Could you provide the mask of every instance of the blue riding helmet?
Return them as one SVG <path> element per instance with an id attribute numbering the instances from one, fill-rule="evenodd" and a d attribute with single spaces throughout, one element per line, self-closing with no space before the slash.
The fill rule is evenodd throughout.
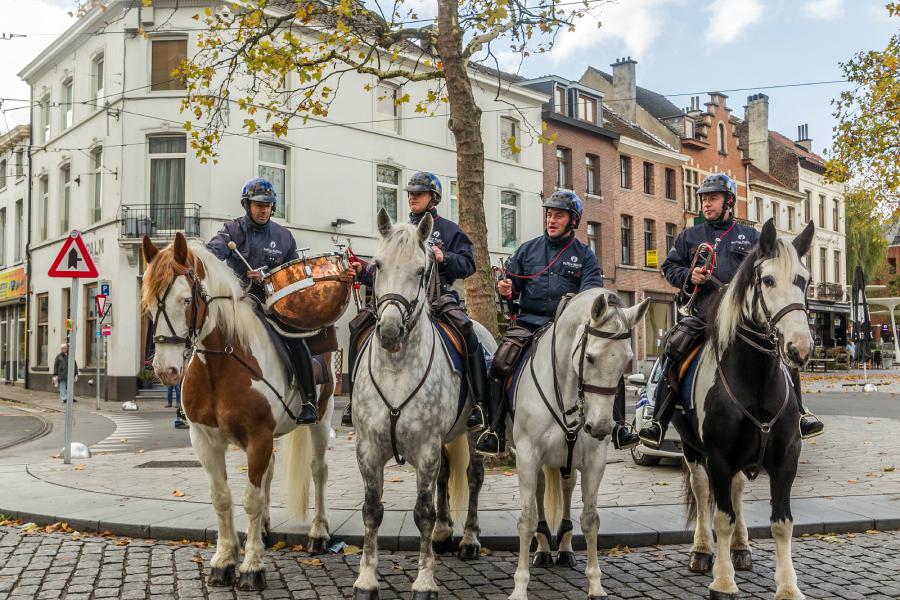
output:
<path id="1" fill-rule="evenodd" d="M 697 192 L 698 197 L 706 193 L 721 192 L 726 194 L 726 207 L 729 208 L 733 207 L 736 200 L 737 188 L 735 181 L 730 177 L 721 173 L 716 173 L 707 176 L 702 183 Z"/>
<path id="2" fill-rule="evenodd" d="M 438 205 L 441 201 L 442 191 L 441 183 L 438 177 L 432 173 L 426 172 L 416 172 L 410 179 L 405 189 L 408 192 L 431 192 L 434 206 Z"/>
<path id="3" fill-rule="evenodd" d="M 257 178 L 246 183 L 242 190 L 241 197 L 242 205 L 246 202 L 263 202 L 270 203 L 274 205 L 277 203 L 277 196 L 273 185 L 265 179 Z"/>
<path id="4" fill-rule="evenodd" d="M 568 211 L 573 217 L 570 227 L 572 229 L 577 229 L 581 218 L 583 214 L 583 202 L 573 191 L 561 189 L 555 191 L 551 196 L 543 201 L 542 206 L 545 209 L 552 208 L 564 210 Z"/>

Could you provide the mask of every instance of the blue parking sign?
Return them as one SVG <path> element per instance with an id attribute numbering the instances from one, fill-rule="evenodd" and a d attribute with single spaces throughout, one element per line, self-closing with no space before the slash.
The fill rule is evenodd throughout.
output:
<path id="1" fill-rule="evenodd" d="M 102 295 L 109 296 L 110 284 L 108 283 L 101 283 L 100 288 L 100 294 Z"/>

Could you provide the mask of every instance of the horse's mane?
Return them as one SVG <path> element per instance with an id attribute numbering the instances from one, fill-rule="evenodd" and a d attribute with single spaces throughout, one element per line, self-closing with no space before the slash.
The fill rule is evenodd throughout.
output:
<path id="1" fill-rule="evenodd" d="M 389 235 L 381 239 L 376 252 L 376 259 L 384 263 L 391 264 L 399 260 L 406 260 L 418 250 L 422 250 L 426 247 L 419 239 L 417 226 L 407 223 L 398 223 L 393 226 Z"/>
<path id="2" fill-rule="evenodd" d="M 749 292 L 753 289 L 756 267 L 764 260 L 777 261 L 778 270 L 791 273 L 798 272 L 801 264 L 794 246 L 778 237 L 776 244 L 776 256 L 767 259 L 763 257 L 761 248 L 758 243 L 744 260 L 724 293 L 718 295 L 708 308 L 706 314 L 707 330 L 720 355 L 734 342 L 739 324 L 744 317 L 749 317 L 752 310 Z"/>
<path id="3" fill-rule="evenodd" d="M 210 297 L 220 297 L 209 304 L 209 318 L 230 338 L 244 347 L 248 346 L 254 331 L 253 327 L 258 320 L 250 302 L 243 300 L 244 292 L 238 279 L 227 264 L 220 260 L 199 242 L 191 242 L 189 246 L 188 263 L 200 262 L 201 267 L 196 270 L 203 273 L 203 284 Z M 155 256 L 144 274 L 141 299 L 141 309 L 155 316 L 158 297 L 162 295 L 174 278 L 188 274 L 189 267 L 178 263 L 174 256 L 173 246 L 169 245 Z"/>

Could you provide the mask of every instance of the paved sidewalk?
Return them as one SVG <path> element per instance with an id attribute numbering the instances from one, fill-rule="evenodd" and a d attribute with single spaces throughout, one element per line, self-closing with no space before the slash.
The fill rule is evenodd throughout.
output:
<path id="1" fill-rule="evenodd" d="M 205 476 L 190 447 L 171 450 L 121 452 L 64 465 L 47 453 L 31 456 L 17 464 L 4 464 L 0 457 L 0 512 L 43 523 L 65 520 L 82 529 L 110 530 L 125 535 L 172 539 L 214 539 L 216 525 Z M 894 441 L 899 421 L 853 417 L 828 417 L 828 434 L 806 443 L 794 489 L 794 510 L 799 534 L 900 528 L 900 450 Z M 693 531 L 685 528 L 681 494 L 681 472 L 677 466 L 646 468 L 636 466 L 624 452 L 610 451 L 610 462 L 600 490 L 602 544 L 635 546 L 688 541 Z M 352 432 L 338 429 L 328 452 L 330 475 L 328 486 L 329 510 L 334 537 L 352 543 L 361 542 L 362 528 L 360 513 L 362 498 Z M 516 547 L 516 522 L 519 508 L 518 483 L 513 470 L 495 469 L 488 472 L 481 498 L 482 542 L 493 549 Z M 386 514 L 381 533 L 386 549 L 416 547 L 418 534 L 410 513 L 415 497 L 415 477 L 409 467 L 388 466 L 384 498 Z M 764 475 L 747 487 L 748 518 L 754 535 L 768 537 L 768 481 Z M 292 544 L 302 541 L 306 529 L 282 509 L 281 479 L 276 475 L 273 490 L 274 537 Z M 239 503 L 245 483 L 246 460 L 243 453 L 233 448 L 226 457 L 234 499 Z M 34 392 L 22 391 L 21 402 L 51 405 L 59 400 Z M 236 513 L 240 528 L 246 524 L 243 510 L 237 506 Z M 82 401 L 76 410 L 93 410 Z M 576 521 L 581 502 L 576 492 Z M 155 462 L 160 468 L 147 468 Z"/>

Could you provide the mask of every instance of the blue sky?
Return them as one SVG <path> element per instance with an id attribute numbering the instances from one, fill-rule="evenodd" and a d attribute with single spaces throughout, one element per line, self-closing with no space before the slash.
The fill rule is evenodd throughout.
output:
<path id="1" fill-rule="evenodd" d="M 637 72 L 638 84 L 664 94 L 701 93 L 701 102 L 707 101 L 703 92 L 744 88 L 751 90 L 726 92 L 736 115 L 742 116 L 747 95 L 762 91 L 770 96 L 770 127 L 795 139 L 797 125 L 807 122 L 816 152 L 829 145 L 833 124 L 831 100 L 845 86 L 837 84 L 775 89 L 766 86 L 842 79 L 839 63 L 859 50 L 882 49 L 900 23 L 900 19 L 889 19 L 884 8 L 885 0 L 615 0 L 596 9 L 603 26 L 598 30 L 595 19 L 582 20 L 575 32 L 562 34 L 557 48 L 549 55 L 534 55 L 526 60 L 520 73 L 528 77 L 553 73 L 577 79 L 589 64 L 606 70 L 617 57 L 629 55 L 638 60 Z M 0 5 L 0 32 L 27 33 L 29 38 L 0 42 L 4 58 L 0 63 L 0 97 L 28 98 L 28 89 L 14 75 L 73 21 L 66 13 L 76 4 L 73 0 L 1 0 Z M 0 131 L 27 119 L 27 111 L 19 110 L 0 115 Z M 434 0 L 407 1 L 422 17 L 434 15 Z M 678 107 L 689 105 L 689 95 L 669 98 Z M 2 108 L 14 107 L 16 103 L 6 102 Z"/>

